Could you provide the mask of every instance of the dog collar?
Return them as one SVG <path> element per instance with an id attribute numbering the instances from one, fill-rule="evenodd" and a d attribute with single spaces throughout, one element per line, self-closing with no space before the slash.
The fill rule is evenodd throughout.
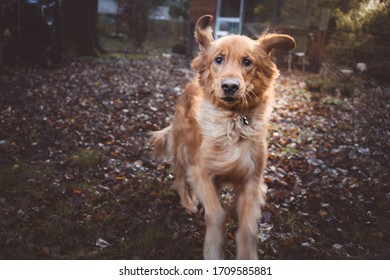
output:
<path id="1" fill-rule="evenodd" d="M 247 126 L 249 125 L 249 121 L 247 117 L 245 116 L 240 116 L 240 119 L 243 124 Z"/>

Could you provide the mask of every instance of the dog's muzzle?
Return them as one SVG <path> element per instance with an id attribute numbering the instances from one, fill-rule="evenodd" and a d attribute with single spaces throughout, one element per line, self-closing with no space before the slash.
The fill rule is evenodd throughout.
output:
<path id="1" fill-rule="evenodd" d="M 221 99 L 228 102 L 232 102 L 237 101 L 236 94 L 239 91 L 240 87 L 240 83 L 236 80 L 231 78 L 227 78 L 221 81 L 221 88 L 223 91 L 224 95 Z"/>

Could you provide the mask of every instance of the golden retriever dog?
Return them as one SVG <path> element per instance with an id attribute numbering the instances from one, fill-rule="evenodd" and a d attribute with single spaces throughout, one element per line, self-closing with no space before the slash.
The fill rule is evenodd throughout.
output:
<path id="1" fill-rule="evenodd" d="M 229 35 L 214 41 L 211 26 L 214 17 L 206 15 L 200 18 L 195 27 L 195 37 L 200 49 L 199 54 L 192 60 L 191 67 L 197 74 L 194 81 L 186 86 L 184 93 L 178 99 L 173 121 L 171 125 L 159 131 L 153 132 L 150 141 L 155 148 L 156 154 L 169 156 L 173 158 L 175 180 L 173 186 L 180 196 L 182 206 L 192 213 L 196 213 L 198 202 L 204 207 L 206 224 L 206 229 L 203 254 L 205 259 L 224 259 L 224 235 L 225 213 L 219 198 L 219 189 L 230 185 L 234 191 L 234 205 L 238 220 L 238 228 L 236 236 L 238 259 L 256 259 L 258 255 L 258 222 L 261 215 L 260 207 L 264 204 L 267 187 L 264 182 L 263 176 L 266 160 L 268 120 L 272 109 L 274 97 L 272 86 L 279 73 L 270 56 L 272 49 L 288 51 L 295 47 L 295 40 L 288 35 L 274 34 L 264 34 L 256 40 L 240 35 Z"/>

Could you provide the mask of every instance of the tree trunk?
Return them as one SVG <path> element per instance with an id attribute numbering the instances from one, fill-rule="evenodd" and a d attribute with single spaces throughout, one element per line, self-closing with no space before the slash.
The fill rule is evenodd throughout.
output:
<path id="1" fill-rule="evenodd" d="M 136 0 L 129 2 L 126 8 L 126 19 L 128 27 L 129 38 L 133 40 L 133 43 L 136 48 L 140 48 L 146 40 L 147 36 L 148 28 L 148 5 L 147 1 L 141 0 Z"/>
<path id="2" fill-rule="evenodd" d="M 97 22 L 98 0 L 80 0 L 76 1 L 72 0 L 62 0 L 62 31 L 63 37 L 62 42 L 66 52 L 71 55 L 78 56 L 97 56 L 101 54 L 99 50 L 100 46 L 98 39 Z"/>

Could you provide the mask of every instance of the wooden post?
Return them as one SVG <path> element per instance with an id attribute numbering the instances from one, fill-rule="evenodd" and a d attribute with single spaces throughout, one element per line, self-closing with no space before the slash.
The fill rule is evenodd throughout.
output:
<path id="1" fill-rule="evenodd" d="M 278 26 L 280 22 L 280 18 L 282 5 L 282 0 L 276 0 L 274 3 L 273 16 L 272 21 L 272 25 L 274 26 Z"/>
<path id="2" fill-rule="evenodd" d="M 244 0 L 240 0 L 240 15 L 239 13 L 240 21 L 239 30 L 239 34 L 242 34 L 243 32 L 244 16 Z"/>
<path id="3" fill-rule="evenodd" d="M 312 46 L 310 51 L 309 60 L 310 71 L 317 73 L 320 71 L 323 55 L 324 55 L 326 38 L 326 32 L 331 12 L 330 8 L 323 8 L 321 12 L 321 16 L 318 28 L 314 35 Z"/>

